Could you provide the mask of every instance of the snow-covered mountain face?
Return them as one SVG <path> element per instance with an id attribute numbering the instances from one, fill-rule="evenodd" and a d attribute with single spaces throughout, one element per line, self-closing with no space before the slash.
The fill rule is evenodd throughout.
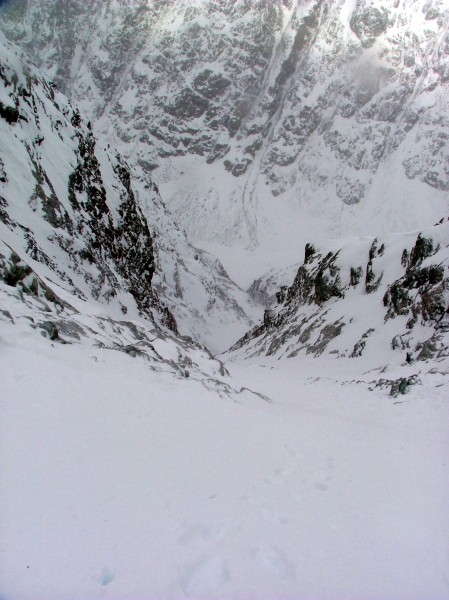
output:
<path id="1" fill-rule="evenodd" d="M 11 250 L 3 252 L 2 278 L 14 287 L 27 278 L 26 290 L 39 292 L 41 279 L 50 281 L 70 295 L 105 306 L 111 317 L 121 319 L 143 318 L 164 330 L 191 336 L 215 349 L 224 349 L 248 329 L 252 321 L 241 306 L 245 304 L 244 294 L 227 276 L 223 268 L 215 258 L 189 245 L 184 235 L 167 212 L 150 177 L 140 170 L 130 168 L 116 151 L 95 139 L 89 124 L 82 119 L 78 110 L 34 69 L 23 63 L 17 49 L 0 40 L 0 213 L 1 239 Z M 223 318 L 231 325 L 223 334 Z M 36 285 L 30 275 L 36 273 Z"/>
<path id="2" fill-rule="evenodd" d="M 12 0 L 1 23 L 90 114 L 92 125 L 53 84 L 22 60 L 22 51 L 0 38 L 0 485 L 1 598 L 11 600 L 117 600 L 147 598 L 204 600 L 305 598 L 448 599 L 448 547 L 449 221 L 433 215 L 446 208 L 444 72 L 432 68 L 446 60 L 436 52 L 447 23 L 443 3 L 361 2 L 144 1 Z M 234 270 L 248 281 L 251 301 L 269 307 L 262 322 L 227 353 L 227 365 L 183 332 L 221 351 L 250 327 L 246 298 L 213 256 L 190 245 L 168 210 L 174 207 L 193 236 L 214 244 L 250 241 L 264 251 L 242 254 L 233 247 L 220 248 Z M 423 71 L 391 122 L 385 116 L 398 99 L 398 82 L 415 68 Z M 355 232 L 378 228 L 377 237 L 316 238 L 347 231 L 353 222 Z M 359 202 L 350 197 L 353 175 L 369 181 Z M 372 145 L 385 134 L 384 154 L 371 167 Z M 382 229 L 404 228 L 422 220 L 416 232 L 382 235 Z M 339 168 L 349 196 L 338 196 L 336 179 Z M 413 38 L 414 48 L 403 69 L 399 58 Z M 286 266 L 287 246 L 294 263 L 304 256 L 303 265 Z M 171 203 L 166 210 L 153 176 Z M 414 105 L 421 107 L 410 122 L 404 120 Z M 260 278 L 262 258 L 271 269 Z"/>
<path id="3" fill-rule="evenodd" d="M 105 2 L 23 0 L 11 2 L 0 20 L 7 34 L 29 50 L 40 67 L 95 120 L 95 126 L 118 145 L 123 155 L 153 174 L 167 203 L 192 241 L 260 245 L 293 256 L 309 239 L 360 233 L 374 235 L 429 226 L 445 215 L 448 207 L 449 11 L 446 2 L 435 0 L 246 0 L 238 3 L 231 0 L 162 1 L 112 0 Z"/>

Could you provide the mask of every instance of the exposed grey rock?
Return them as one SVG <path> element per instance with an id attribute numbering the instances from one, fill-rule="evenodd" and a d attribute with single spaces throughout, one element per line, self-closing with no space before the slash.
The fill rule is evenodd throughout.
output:
<path id="1" fill-rule="evenodd" d="M 425 267 L 421 266 L 424 260 L 433 256 L 440 249 L 435 247 L 432 239 L 419 234 L 415 244 L 409 254 L 404 252 L 402 262 L 405 267 L 405 272 L 403 276 L 388 287 L 383 299 L 384 305 L 387 309 L 387 318 L 393 318 L 399 315 L 405 315 L 410 316 L 409 327 L 413 327 L 420 317 L 422 322 L 431 321 L 443 327 L 447 322 L 449 318 L 447 303 L 447 293 L 449 289 L 449 279 L 442 264 L 432 264 Z"/>
<path id="2" fill-rule="evenodd" d="M 46 336 L 48 336 L 51 341 L 54 341 L 59 339 L 59 334 L 58 330 L 56 326 L 53 322 L 49 321 L 46 321 L 42 323 L 41 322 L 40 326 L 43 331 L 41 332 Z"/>
<path id="3" fill-rule="evenodd" d="M 338 336 L 340 335 L 345 325 L 345 323 L 341 321 L 337 321 L 337 322 L 325 325 L 321 330 L 318 340 L 313 344 L 309 345 L 307 348 L 307 353 L 312 353 L 316 356 L 320 356 L 324 351 L 327 347 L 330 342 Z"/>
<path id="4" fill-rule="evenodd" d="M 355 344 L 352 352 L 350 355 L 351 358 L 354 358 L 362 356 L 364 350 L 366 345 L 367 340 L 371 334 L 375 331 L 375 330 L 371 328 L 363 334 L 361 339 Z"/>
<path id="5" fill-rule="evenodd" d="M 361 183 L 352 181 L 348 178 L 344 178 L 343 180 L 338 182 L 336 186 L 336 192 L 338 197 L 342 199 L 345 204 L 350 205 L 357 204 L 363 199 L 365 190 L 365 186 Z"/>
<path id="6" fill-rule="evenodd" d="M 417 374 L 407 377 L 403 377 L 391 382 L 390 385 L 390 396 L 395 398 L 399 395 L 404 395 L 408 393 L 411 386 L 416 385 L 421 383 Z"/>
<path id="7" fill-rule="evenodd" d="M 373 264 L 376 257 L 383 255 L 384 248 L 378 249 L 377 239 L 374 240 L 370 249 L 369 256 L 369 260 L 366 268 L 365 285 L 365 289 L 368 294 L 376 291 L 379 287 L 383 277 L 383 273 L 377 276 L 374 270 Z"/>
<path id="8" fill-rule="evenodd" d="M 410 342 L 406 335 L 397 335 L 393 338 L 392 343 L 392 349 L 394 350 L 399 349 L 404 350 L 410 348 Z"/>
<path id="9" fill-rule="evenodd" d="M 356 9 L 351 19 L 350 24 L 351 28 L 362 42 L 365 47 L 369 47 L 374 43 L 375 39 L 385 32 L 391 23 L 391 14 L 384 6 L 378 7 L 378 3 L 368 0 L 358 0 Z"/>
<path id="10" fill-rule="evenodd" d="M 356 287 L 360 281 L 363 275 L 363 268 L 360 266 L 355 268 L 351 266 L 350 273 L 350 285 L 354 287 Z"/>

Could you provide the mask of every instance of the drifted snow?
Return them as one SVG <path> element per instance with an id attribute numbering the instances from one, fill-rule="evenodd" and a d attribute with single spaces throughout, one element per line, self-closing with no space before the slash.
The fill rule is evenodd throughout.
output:
<path id="1" fill-rule="evenodd" d="M 343 383 L 360 376 L 360 363 L 337 361 L 268 362 L 232 366 L 232 383 L 265 391 L 272 403 L 251 395 L 236 403 L 204 388 L 199 382 L 177 381 L 169 374 L 151 372 L 146 361 L 101 349 L 60 346 L 1 325 L 1 459 L 0 527 L 3 552 L 0 569 L 1 596 L 9 600 L 61 600 L 158 598 L 273 599 L 277 598 L 327 600 L 341 597 L 379 600 L 395 598 L 443 600 L 448 594 L 448 505 L 449 497 L 447 393 L 448 364 L 440 365 L 438 374 L 423 374 L 423 385 L 396 401 L 381 391 L 368 392 L 366 385 Z"/>

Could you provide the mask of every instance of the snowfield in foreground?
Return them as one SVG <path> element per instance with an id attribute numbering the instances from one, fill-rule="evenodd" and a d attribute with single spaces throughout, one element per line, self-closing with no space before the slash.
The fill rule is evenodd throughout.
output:
<path id="1" fill-rule="evenodd" d="M 26 328 L 3 324 L 0 332 L 1 398 L 0 467 L 2 484 L 0 495 L 0 598 L 7 600 L 151 600 L 155 599 L 318 600 L 441 600 L 449 595 L 449 473 L 448 362 L 421 364 L 421 385 L 414 385 L 408 394 L 393 399 L 384 388 L 369 389 L 369 383 L 351 382 L 371 367 L 365 360 L 307 359 L 230 365 L 232 387 L 247 386 L 269 395 L 271 402 L 249 394 L 237 402 L 206 389 L 199 381 L 177 379 L 170 373 L 152 372 L 146 360 L 105 349 L 53 342 Z M 389 367 L 386 377 L 395 377 L 395 367 Z M 375 379 L 372 373 L 365 373 L 363 380 Z"/>

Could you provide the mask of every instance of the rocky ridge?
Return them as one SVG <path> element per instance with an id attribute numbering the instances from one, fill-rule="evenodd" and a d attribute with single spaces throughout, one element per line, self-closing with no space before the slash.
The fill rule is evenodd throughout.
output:
<path id="1" fill-rule="evenodd" d="M 12 293 L 27 304 L 31 296 L 35 305 L 46 303 L 41 312 L 55 313 L 55 307 L 72 306 L 72 313 L 104 314 L 103 321 L 119 331 L 123 320 L 132 334 L 137 323 L 171 339 L 171 344 L 190 344 L 193 354 L 199 346 L 192 338 L 223 349 L 250 326 L 251 320 L 242 306 L 246 306 L 244 293 L 229 279 L 217 259 L 189 245 L 184 235 L 168 213 L 152 180 L 143 172 L 130 167 L 117 151 L 97 140 L 91 126 L 62 94 L 33 68 L 24 63 L 20 51 L 1 39 L 0 77 L 0 229 L 3 246 L 1 276 L 6 297 Z M 228 319 L 231 327 L 220 339 L 217 333 L 224 319 Z M 57 331 L 71 330 L 58 319 L 53 323 Z M 73 309 L 80 301 L 84 308 Z M 80 332 L 80 323 L 71 329 Z M 64 303 L 53 300 L 64 296 Z M 141 338 L 137 334 L 133 342 L 138 343 Z"/>
<path id="2" fill-rule="evenodd" d="M 386 362 L 408 364 L 431 360 L 437 363 L 449 357 L 449 222 L 445 220 L 431 228 L 408 234 L 399 234 L 380 239 L 353 241 L 340 248 L 330 244 L 319 248 L 307 243 L 303 264 L 298 267 L 292 285 L 280 287 L 277 293 L 277 307 L 266 309 L 263 323 L 244 336 L 230 351 L 231 356 L 257 356 L 294 357 L 301 354 L 315 356 L 328 355 L 356 360 L 363 356 L 377 357 Z"/>
<path id="3" fill-rule="evenodd" d="M 61 93 L 35 70 L 23 63 L 18 50 L 3 42 L 0 69 L 0 125 L 1 131 L 0 214 L 3 237 L 21 259 L 26 256 L 44 265 L 64 288 L 84 300 L 91 299 L 107 305 L 118 315 L 140 315 L 163 328 L 189 335 L 204 342 L 216 338 L 215 332 L 225 313 L 236 328 L 228 334 L 238 336 L 238 329 L 243 333 L 251 322 L 245 311 L 245 295 L 227 276 L 223 268 L 215 258 L 189 245 L 184 235 L 168 213 L 151 178 L 139 169 L 131 168 L 117 152 L 96 139 L 91 126 Z M 221 343 L 223 348 L 232 341 L 224 335 Z"/>

